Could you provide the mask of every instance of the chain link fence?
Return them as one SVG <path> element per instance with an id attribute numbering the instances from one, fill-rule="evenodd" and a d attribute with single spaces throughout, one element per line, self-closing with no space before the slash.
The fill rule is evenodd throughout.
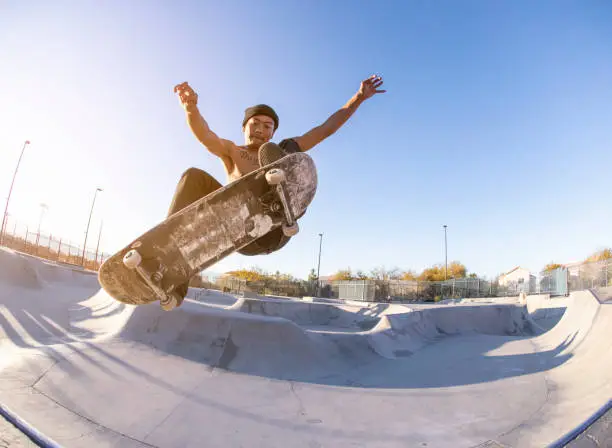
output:
<path id="1" fill-rule="evenodd" d="M 331 282 L 332 297 L 373 302 L 408 301 L 439 300 L 443 298 L 484 297 L 488 297 L 502 293 L 499 285 L 477 278 L 461 278 L 439 282 L 408 280 L 365 280 L 337 281 Z M 511 294 L 511 291 L 503 291 L 504 294 Z"/>
<path id="2" fill-rule="evenodd" d="M 249 281 L 228 276 L 219 277 L 214 283 L 208 283 L 212 287 L 226 292 L 239 294 L 248 292 L 263 295 L 275 295 L 291 297 L 313 296 L 370 302 L 392 302 L 435 301 L 446 299 L 497 297 L 514 297 L 521 293 L 534 294 L 550 294 L 554 296 L 562 296 L 574 291 L 601 287 L 612 286 L 612 259 L 588 263 L 541 272 L 527 283 L 511 282 L 501 284 L 496 280 L 492 281 L 478 278 L 461 278 L 438 282 L 409 280 L 362 280 L 322 281 L 317 289 L 317 281 L 282 280 L 268 279 L 260 281 Z"/>
<path id="3" fill-rule="evenodd" d="M 89 270 L 97 271 L 104 260 L 110 256 L 99 251 L 98 247 L 94 250 L 88 247 L 83 255 L 83 246 L 74 243 L 61 237 L 41 233 L 37 230 L 33 232 L 28 226 L 9 218 L 5 224 L 4 232 L 0 232 L 0 245 L 25 253 L 56 262 L 79 266 Z"/>
<path id="4" fill-rule="evenodd" d="M 495 297 L 515 297 L 521 293 L 534 294 L 550 294 L 554 296 L 564 296 L 573 291 L 612 286 L 612 258 L 603 261 L 579 264 L 548 271 L 543 271 L 534 276 L 527 282 L 509 282 L 502 284 L 496 280 L 492 281 L 478 278 L 462 278 L 436 282 L 411 280 L 351 280 L 322 282 L 317 289 L 317 282 L 295 281 L 281 281 L 269 280 L 253 282 L 231 277 L 220 277 L 216 283 L 218 288 L 231 293 L 251 292 L 263 295 L 277 295 L 293 297 L 313 296 L 371 302 L 391 302 L 436 301 L 444 299 Z"/>
<path id="5" fill-rule="evenodd" d="M 270 278 L 254 281 L 227 276 L 222 276 L 217 278 L 215 283 L 218 289 L 222 291 L 237 294 L 252 293 L 260 295 L 267 295 L 289 297 L 300 297 L 317 295 L 317 287 L 316 282 L 312 282 L 299 280 L 290 280 Z"/>
<path id="6" fill-rule="evenodd" d="M 571 290 L 578 290 L 591 289 L 603 287 L 612 286 L 612 258 L 593 262 L 574 265 L 567 267 L 567 276 L 568 288 Z"/>
<path id="7" fill-rule="evenodd" d="M 550 294 L 554 296 L 563 296 L 575 291 L 612 286 L 612 258 L 599 261 L 572 265 L 549 271 L 543 271 L 533 277 L 533 280 L 525 283 L 511 282 L 500 284 L 497 280 L 492 281 L 476 278 L 463 278 L 437 282 L 397 280 L 359 280 L 331 282 L 331 297 L 342 298 L 354 300 L 383 302 L 388 301 L 434 301 L 450 298 L 502 297 L 517 296 L 521 293 L 534 294 Z"/>

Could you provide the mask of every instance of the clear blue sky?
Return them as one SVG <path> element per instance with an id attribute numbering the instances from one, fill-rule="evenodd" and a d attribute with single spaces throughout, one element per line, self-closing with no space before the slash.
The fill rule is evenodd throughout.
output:
<path id="1" fill-rule="evenodd" d="M 245 107 L 262 102 L 272 105 L 281 117 L 275 140 L 302 134 L 325 120 L 356 92 L 361 81 L 373 73 L 383 76 L 386 93 L 367 100 L 344 127 L 309 153 L 318 165 L 319 188 L 313 204 L 300 223 L 301 231 L 281 252 L 259 257 L 230 256 L 211 269 L 217 272 L 254 266 L 304 277 L 317 263 L 320 232 L 324 233 L 321 276 L 348 267 L 368 271 L 379 266 L 417 270 L 444 261 L 443 223 L 448 225 L 449 259 L 462 261 L 470 271 L 491 277 L 518 264 L 538 272 L 548 261 L 572 262 L 612 243 L 609 178 L 612 164 L 612 3 L 605 1 L 480 1 L 392 1 L 259 1 L 1 2 L 0 8 L 0 190 L 4 200 L 23 139 L 30 139 L 12 199 L 10 213 L 35 226 L 41 201 L 50 205 L 42 230 L 81 242 L 95 188 L 101 187 L 92 221 L 92 233 L 103 223 L 102 247 L 108 252 L 117 250 L 164 218 L 178 178 L 191 165 L 205 170 L 226 183 L 222 162 L 194 140 L 172 87 L 187 80 L 198 92 L 200 109 L 212 129 L 221 136 L 242 144 L 241 121 Z"/>

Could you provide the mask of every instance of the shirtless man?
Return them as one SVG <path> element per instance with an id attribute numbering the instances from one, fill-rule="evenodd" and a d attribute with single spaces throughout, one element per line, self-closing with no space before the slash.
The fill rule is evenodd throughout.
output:
<path id="1" fill-rule="evenodd" d="M 358 92 L 340 109 L 333 114 L 323 123 L 301 136 L 283 140 L 277 145 L 270 142 L 279 126 L 279 119 L 272 107 L 262 104 L 246 108 L 242 125 L 245 144 L 240 146 L 231 141 L 219 137 L 209 127 L 197 108 L 198 96 L 187 82 L 175 86 L 174 92 L 178 94 L 179 100 L 186 113 L 187 122 L 193 134 L 210 152 L 220 158 L 224 165 L 229 183 L 290 153 L 309 150 L 326 138 L 335 133 L 352 115 L 362 102 L 376 94 L 386 92 L 378 89 L 383 83 L 381 76 L 373 75 L 362 82 Z M 168 212 L 168 217 L 195 201 L 222 187 L 220 183 L 206 172 L 193 167 L 186 170 L 179 181 Z M 289 238 L 285 236 L 280 228 L 262 237 L 239 251 L 242 255 L 252 255 L 267 254 L 278 250 L 288 242 Z"/>

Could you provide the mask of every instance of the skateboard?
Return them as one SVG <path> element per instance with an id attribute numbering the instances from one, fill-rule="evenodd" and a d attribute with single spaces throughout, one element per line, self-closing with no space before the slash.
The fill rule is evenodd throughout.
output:
<path id="1" fill-rule="evenodd" d="M 315 195 L 317 186 L 317 172 L 311 157 L 303 153 L 295 153 L 286 156 L 270 164 L 253 171 L 189 205 L 165 219 L 106 260 L 100 267 L 98 274 L 99 284 L 116 300 L 127 304 L 140 305 L 159 301 L 162 308 L 168 312 L 182 303 L 184 297 L 175 290 L 188 282 L 193 276 L 272 231 L 281 227 L 285 235 L 291 237 L 299 232 L 298 220 L 305 212 Z"/>

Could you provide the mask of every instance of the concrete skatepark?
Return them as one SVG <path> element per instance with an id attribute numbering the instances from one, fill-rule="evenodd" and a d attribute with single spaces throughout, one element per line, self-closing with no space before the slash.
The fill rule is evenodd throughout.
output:
<path id="1" fill-rule="evenodd" d="M 94 275 L 7 250 L 0 249 L 0 402 L 4 415 L 50 446 L 77 447 L 215 447 L 528 447 L 561 446 L 607 410 L 612 396 L 612 304 L 606 291 L 579 291 L 567 297 L 529 296 L 524 304 L 516 298 L 449 301 L 439 304 L 376 304 L 237 297 L 212 291 L 189 291 L 191 299 L 172 312 L 163 312 L 158 304 L 136 307 L 119 304 L 101 290 Z"/>

